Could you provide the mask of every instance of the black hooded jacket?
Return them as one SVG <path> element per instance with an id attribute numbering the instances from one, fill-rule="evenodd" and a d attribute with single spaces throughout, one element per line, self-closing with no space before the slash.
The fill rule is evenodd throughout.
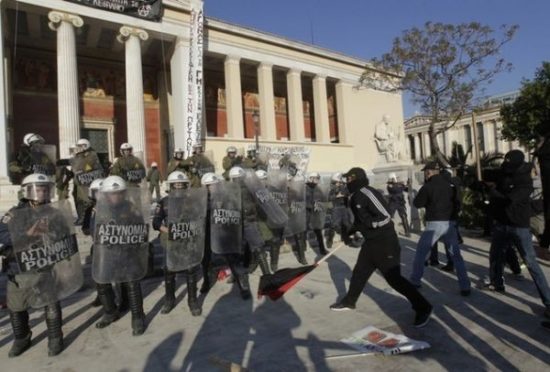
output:
<path id="1" fill-rule="evenodd" d="M 516 168 L 502 167 L 495 187 L 489 190 L 490 202 L 490 212 L 494 219 L 500 223 L 505 225 L 517 227 L 528 228 L 531 214 L 531 209 L 530 196 L 533 191 L 533 182 L 531 176 L 532 165 L 525 162 Z"/>
<path id="2" fill-rule="evenodd" d="M 425 208 L 425 217 L 426 221 L 448 221 L 453 220 L 456 208 L 457 192 L 456 188 L 452 183 L 450 177 L 440 174 L 436 174 L 429 178 L 421 188 L 418 193 L 413 203 L 416 208 Z"/>

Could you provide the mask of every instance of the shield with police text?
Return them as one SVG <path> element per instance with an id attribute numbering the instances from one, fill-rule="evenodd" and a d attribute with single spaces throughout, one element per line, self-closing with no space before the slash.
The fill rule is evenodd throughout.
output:
<path id="1" fill-rule="evenodd" d="M 214 253 L 221 254 L 230 254 L 234 253 L 239 254 L 242 252 L 242 219 L 241 196 L 241 189 L 238 183 L 226 182 L 224 181 L 210 186 L 210 199 L 209 212 L 211 249 Z"/>
<path id="2" fill-rule="evenodd" d="M 298 177 L 298 179 L 294 178 L 288 182 L 288 202 L 289 206 L 288 213 L 289 218 L 285 228 L 285 236 L 292 236 L 306 231 L 306 205 L 305 184 L 302 177 Z"/>
<path id="3" fill-rule="evenodd" d="M 247 169 L 245 172 L 244 183 L 249 192 L 253 196 L 256 203 L 262 210 L 270 226 L 275 227 L 284 227 L 288 219 L 287 213 L 281 207 L 273 197 L 273 196 L 267 187 L 262 183 L 253 170 Z"/>
<path id="4" fill-rule="evenodd" d="M 59 202 L 13 209 L 8 213 L 10 219 L 8 223 L 12 241 L 14 253 L 20 274 L 17 280 L 19 287 L 23 289 L 28 289 L 28 303 L 34 308 L 40 308 L 65 298 L 79 290 L 83 283 L 83 273 L 77 241 L 73 225 L 72 211 L 69 202 L 63 200 Z"/>
<path id="5" fill-rule="evenodd" d="M 89 187 L 94 180 L 104 177 L 104 169 L 97 155 L 94 151 L 89 150 L 85 152 L 77 154 L 70 161 L 71 169 L 74 174 L 74 181 L 76 185 L 79 198 L 86 200 L 88 197 L 88 191 Z"/>
<path id="6" fill-rule="evenodd" d="M 141 194 L 148 191 L 141 188 L 129 187 L 125 190 L 113 192 L 102 192 L 98 194 L 95 220 L 94 239 L 94 248 L 92 262 L 92 277 L 98 283 L 122 283 L 140 280 L 146 275 L 148 268 L 148 240 L 150 207 L 141 201 L 148 199 Z"/>
<path id="7" fill-rule="evenodd" d="M 176 189 L 172 190 L 166 200 L 168 209 L 167 223 L 168 233 L 168 237 L 166 245 L 166 265 L 169 271 L 175 272 L 190 269 L 200 264 L 204 254 L 207 204 L 207 192 L 205 188 L 193 188 L 182 190 Z"/>
<path id="8" fill-rule="evenodd" d="M 56 146 L 47 144 L 33 144 L 30 149 L 30 153 L 32 160 L 32 173 L 38 173 L 46 175 L 53 179 L 55 177 L 57 154 Z"/>
<path id="9" fill-rule="evenodd" d="M 330 180 L 325 178 L 321 178 L 318 184 L 314 188 L 306 187 L 307 192 L 306 199 L 308 218 L 308 228 L 314 230 L 324 228 L 328 207 L 328 198 L 330 187 Z"/>

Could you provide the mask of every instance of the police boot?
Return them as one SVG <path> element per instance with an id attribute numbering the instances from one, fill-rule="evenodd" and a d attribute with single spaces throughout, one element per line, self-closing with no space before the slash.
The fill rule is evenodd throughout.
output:
<path id="1" fill-rule="evenodd" d="M 252 296 L 249 285 L 249 280 L 248 273 L 243 273 L 245 274 L 239 274 L 237 277 L 237 281 L 240 289 L 241 297 L 245 300 L 250 300 Z"/>
<path id="2" fill-rule="evenodd" d="M 306 250 L 305 241 L 301 241 L 301 237 L 296 237 L 297 251 L 298 262 L 303 265 L 308 265 L 305 255 L 305 248 Z"/>
<path id="3" fill-rule="evenodd" d="M 122 314 L 128 311 L 129 309 L 128 287 L 128 283 L 121 283 L 120 285 L 119 283 L 120 295 L 120 300 L 118 308 L 119 312 Z"/>
<path id="4" fill-rule="evenodd" d="M 98 297 L 103 308 L 104 313 L 102 317 L 96 324 L 96 328 L 100 329 L 104 328 L 108 326 L 119 318 L 119 313 L 115 301 L 115 295 L 111 284 L 97 284 Z"/>
<path id="5" fill-rule="evenodd" d="M 319 251 L 321 255 L 325 255 L 329 253 L 328 252 L 325 247 L 324 242 L 322 231 L 321 229 L 316 229 L 314 232 L 317 239 L 319 250 Z"/>
<path id="6" fill-rule="evenodd" d="M 64 346 L 63 341 L 62 324 L 62 320 L 61 307 L 59 302 L 47 306 L 45 310 L 48 338 L 48 356 L 55 356 L 62 352 Z"/>
<path id="7" fill-rule="evenodd" d="M 27 311 L 15 312 L 10 312 L 10 319 L 14 336 L 14 340 L 11 348 L 8 355 L 10 358 L 19 356 L 31 346 L 31 338 L 32 334 L 30 330 L 29 323 L 29 315 Z"/>
<path id="8" fill-rule="evenodd" d="M 175 274 L 165 271 L 165 294 L 164 303 L 160 313 L 165 314 L 170 312 L 175 306 L 175 293 L 176 281 Z"/>
<path id="9" fill-rule="evenodd" d="M 333 229 L 329 229 L 331 230 L 327 230 L 326 235 L 326 247 L 329 249 L 331 249 L 333 245 L 333 241 L 334 239 L 335 233 Z"/>
<path id="10" fill-rule="evenodd" d="M 260 268 L 262 272 L 262 275 L 270 274 L 270 268 L 267 259 L 267 252 L 263 250 L 256 252 L 257 258 L 259 262 Z"/>
<path id="11" fill-rule="evenodd" d="M 208 293 L 211 288 L 217 279 L 216 275 L 217 275 L 215 271 L 213 269 L 209 268 L 205 269 L 203 267 L 203 281 L 200 290 L 201 293 L 204 294 Z"/>
<path id="12" fill-rule="evenodd" d="M 404 233 L 406 237 L 411 237 L 410 228 L 410 226 L 407 218 L 405 217 L 406 218 L 402 218 L 402 221 L 404 229 Z"/>
<path id="13" fill-rule="evenodd" d="M 275 243 L 271 243 L 271 250 L 270 254 L 271 262 L 271 270 L 274 274 L 278 269 L 278 264 L 280 252 L 280 247 L 279 245 Z"/>
<path id="14" fill-rule="evenodd" d="M 196 275 L 192 273 L 187 275 L 187 285 L 188 305 L 192 315 L 195 316 L 200 316 L 202 313 L 202 309 L 199 303 L 197 295 L 197 290 L 198 288 Z"/>
<path id="15" fill-rule="evenodd" d="M 145 332 L 146 327 L 145 322 L 145 315 L 143 311 L 143 300 L 140 282 L 129 282 L 131 283 L 126 283 L 127 285 L 129 304 L 132 317 L 132 327 L 134 336 L 141 335 Z"/>

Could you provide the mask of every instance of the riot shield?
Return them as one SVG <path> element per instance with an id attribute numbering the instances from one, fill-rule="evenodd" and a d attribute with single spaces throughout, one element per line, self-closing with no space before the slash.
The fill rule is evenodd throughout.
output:
<path id="1" fill-rule="evenodd" d="M 287 215 L 288 219 L 288 194 L 287 173 L 283 170 L 272 170 L 268 172 L 267 179 L 267 187 L 272 197 L 275 201 Z M 272 228 L 276 226 L 270 226 Z"/>
<path id="2" fill-rule="evenodd" d="M 213 155 L 212 151 L 207 151 L 197 156 L 196 159 L 198 160 L 198 164 L 195 165 L 197 172 L 200 178 L 201 177 L 207 173 L 213 173 L 215 172 L 215 168 L 213 164 Z"/>
<path id="3" fill-rule="evenodd" d="M 56 165 L 57 156 L 56 145 L 38 144 L 32 144 L 30 153 L 32 160 L 32 173 L 40 173 L 48 176 L 53 179 L 55 178 Z"/>
<path id="4" fill-rule="evenodd" d="M 325 225 L 328 206 L 328 198 L 330 187 L 330 179 L 322 178 L 309 196 L 313 199 L 308 203 L 308 208 L 311 208 L 309 212 L 308 220 L 309 220 L 308 228 L 314 230 L 319 229 L 323 229 Z"/>
<path id="5" fill-rule="evenodd" d="M 287 237 L 302 233 L 306 231 L 306 216 L 305 183 L 302 177 L 297 177 L 288 182 L 288 202 L 289 206 L 288 213 L 288 221 L 285 230 L 285 236 Z"/>
<path id="6" fill-rule="evenodd" d="M 210 187 L 210 218 L 211 248 L 212 252 L 219 254 L 240 254 L 242 251 L 242 220 L 241 191 L 240 184 L 223 181 Z"/>
<path id="7" fill-rule="evenodd" d="M 89 151 L 84 154 L 78 154 L 74 157 L 70 159 L 71 169 L 74 174 L 74 181 L 77 186 L 79 198 L 86 200 L 88 197 L 88 189 L 91 183 L 96 179 L 103 178 L 104 176 L 104 170 L 96 153 L 92 151 Z"/>
<path id="8" fill-rule="evenodd" d="M 169 271 L 175 272 L 190 269 L 200 264 L 203 257 L 205 245 L 205 236 L 207 201 L 207 192 L 205 188 L 193 188 L 184 190 L 173 190 L 167 199 L 168 214 L 167 218 L 168 236 L 166 251 L 166 265 Z"/>
<path id="9" fill-rule="evenodd" d="M 19 288 L 28 289 L 28 302 L 34 308 L 40 308 L 65 298 L 79 290 L 83 283 L 83 274 L 77 241 L 72 221 L 72 214 L 69 202 L 63 200 L 58 202 L 37 206 L 33 208 L 28 207 L 15 209 L 10 212 L 11 218 L 8 224 L 12 240 L 14 252 L 20 273 L 17 278 Z"/>
<path id="10" fill-rule="evenodd" d="M 283 227 L 288 220 L 287 214 L 275 200 L 270 192 L 258 178 L 254 170 L 248 169 L 245 172 L 244 184 L 248 190 L 253 196 L 257 205 L 262 209 L 269 222 L 270 226 L 279 227 Z"/>
<path id="11" fill-rule="evenodd" d="M 98 283 L 122 283 L 140 280 L 146 275 L 148 267 L 148 256 L 149 206 L 142 202 L 146 197 L 141 195 L 148 191 L 140 188 L 130 187 L 121 192 L 98 193 L 95 221 L 94 251 L 92 261 L 92 277 Z"/>
<path id="12" fill-rule="evenodd" d="M 131 157 L 126 159 L 127 165 L 125 170 L 124 168 L 124 177 L 129 183 L 134 184 L 139 184 L 146 185 L 146 171 L 145 166 L 144 155 L 142 151 L 137 151 L 133 153 L 133 160 Z"/>

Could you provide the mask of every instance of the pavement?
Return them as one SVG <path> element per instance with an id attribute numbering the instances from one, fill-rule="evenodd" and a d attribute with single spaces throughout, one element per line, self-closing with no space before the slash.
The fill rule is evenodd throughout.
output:
<path id="1" fill-rule="evenodd" d="M 164 292 L 162 277 L 149 278 L 143 282 L 144 304 L 148 328 L 143 336 L 132 337 L 129 313 L 106 329 L 95 329 L 94 324 L 101 316 L 100 309 L 89 306 L 95 295 L 90 285 L 62 302 L 66 350 L 56 357 L 47 357 L 47 338 L 42 311 L 34 311 L 31 315 L 33 346 L 19 358 L 7 358 L 12 339 L 7 312 L 0 312 L 0 366 L 2 371 L 144 371 L 299 371 L 344 371 L 397 370 L 420 371 L 461 370 L 477 371 L 496 370 L 546 371 L 550 362 L 550 332 L 540 326 L 544 309 L 531 278 L 520 281 L 506 276 L 507 291 L 504 295 L 475 289 L 470 297 L 461 297 L 455 275 L 430 267 L 426 268 L 422 291 L 435 307 L 433 318 L 425 328 L 417 329 L 412 326 L 414 314 L 406 300 L 392 290 L 378 273 L 373 275 L 354 311 L 332 312 L 328 307 L 345 293 L 358 250 L 345 247 L 307 276 L 277 302 L 264 298 L 243 301 L 233 284 L 218 282 L 203 300 L 203 315 L 192 318 L 187 306 L 184 278 L 178 276 L 177 306 L 169 315 L 160 314 Z M 338 341 L 369 325 L 431 343 L 431 349 L 393 356 L 362 356 L 338 357 L 356 353 Z M 465 234 L 464 255 L 472 282 L 478 284 L 487 273 L 489 243 L 472 235 Z M 418 236 L 409 239 L 401 238 L 403 271 L 408 277 Z M 281 256 L 280 268 L 298 266 L 293 255 L 287 252 Z M 250 276 L 253 292 L 258 287 L 259 276 L 258 271 Z M 540 261 L 546 276 L 550 276 L 549 261 Z M 311 248 L 306 254 L 310 263 L 317 258 Z"/>

